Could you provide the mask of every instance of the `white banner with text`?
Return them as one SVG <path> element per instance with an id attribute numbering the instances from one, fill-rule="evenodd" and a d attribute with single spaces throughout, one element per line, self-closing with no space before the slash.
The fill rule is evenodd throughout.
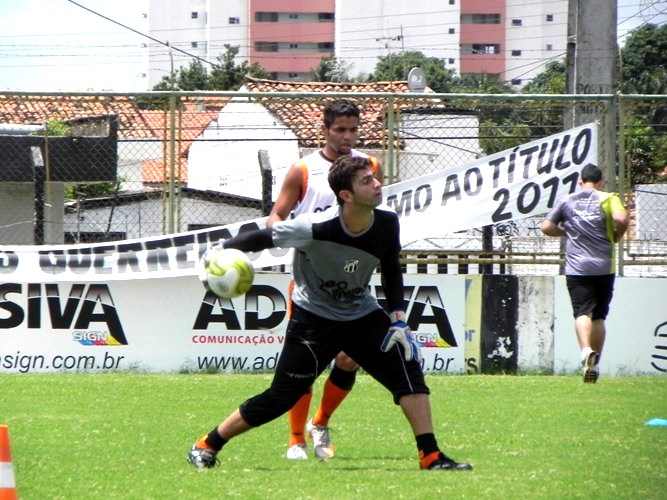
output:
<path id="1" fill-rule="evenodd" d="M 416 241 L 508 221 L 544 214 L 563 196 L 575 191 L 581 168 L 588 163 L 597 163 L 598 136 L 596 124 L 588 124 L 485 157 L 463 166 L 449 168 L 384 187 L 384 207 L 394 211 L 400 216 L 402 242 L 404 246 Z M 108 243 L 92 244 L 30 246 L 0 246 L 0 280 L 16 282 L 131 280 L 196 275 L 196 264 L 206 248 L 241 232 L 265 227 L 265 217 L 214 228 L 165 236 Z M 252 254 L 253 266 L 259 268 L 290 264 L 291 249 L 271 249 Z"/>

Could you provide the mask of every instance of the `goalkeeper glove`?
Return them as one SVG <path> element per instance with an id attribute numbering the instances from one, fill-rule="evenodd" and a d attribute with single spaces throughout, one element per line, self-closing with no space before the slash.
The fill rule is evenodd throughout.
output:
<path id="1" fill-rule="evenodd" d="M 390 314 L 391 325 L 382 343 L 381 348 L 382 352 L 387 352 L 397 344 L 402 345 L 404 357 L 406 361 L 416 360 L 418 362 L 422 362 L 422 357 L 420 348 L 420 344 L 415 338 L 405 320 L 405 313 L 402 311 L 395 311 Z"/>

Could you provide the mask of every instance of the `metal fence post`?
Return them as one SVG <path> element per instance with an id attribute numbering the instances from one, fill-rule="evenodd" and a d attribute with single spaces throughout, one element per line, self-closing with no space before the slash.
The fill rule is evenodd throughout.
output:
<path id="1" fill-rule="evenodd" d="M 30 146 L 33 169 L 34 193 L 34 210 L 33 233 L 33 240 L 35 245 L 40 245 L 44 244 L 44 195 L 45 173 L 45 166 L 41 150 L 39 146 Z"/>
<path id="2" fill-rule="evenodd" d="M 394 104 L 394 97 L 390 95 L 387 99 L 387 162 L 387 177 L 389 185 L 397 181 L 397 173 L 395 169 L 394 154 L 395 127 Z"/>
<path id="3" fill-rule="evenodd" d="M 268 150 L 258 150 L 258 159 L 260 167 L 262 184 L 262 196 L 261 200 L 262 214 L 264 216 L 268 216 L 272 208 L 272 169 Z"/>
<path id="4" fill-rule="evenodd" d="M 176 212 L 175 203 L 176 203 L 175 194 L 175 171 L 176 149 L 176 93 L 172 91 L 169 97 L 170 128 L 169 141 L 169 160 L 168 203 L 168 233 L 172 234 L 176 232 L 175 216 Z"/>
<path id="5" fill-rule="evenodd" d="M 617 109 L 618 123 L 618 133 L 616 143 L 617 147 L 618 169 L 618 193 L 622 201 L 626 204 L 625 196 L 626 186 L 630 185 L 629 179 L 626 179 L 625 160 L 625 109 L 623 95 L 617 95 L 618 103 Z M 625 259 L 624 248 L 624 243 L 627 237 L 623 237 L 617 244 L 617 261 L 618 265 L 617 270 L 619 276 L 623 276 Z M 626 205 L 626 209 L 630 209 Z"/>

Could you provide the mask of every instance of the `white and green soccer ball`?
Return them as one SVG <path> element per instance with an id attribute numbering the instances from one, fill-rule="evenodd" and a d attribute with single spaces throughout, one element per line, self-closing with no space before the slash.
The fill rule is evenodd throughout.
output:
<path id="1" fill-rule="evenodd" d="M 218 296 L 225 298 L 233 298 L 244 294 L 251 288 L 254 278 L 254 269 L 250 260 L 244 252 L 234 249 L 227 249 L 220 247 L 214 247 L 207 250 L 201 259 L 199 274 L 200 279 L 206 288 Z"/>

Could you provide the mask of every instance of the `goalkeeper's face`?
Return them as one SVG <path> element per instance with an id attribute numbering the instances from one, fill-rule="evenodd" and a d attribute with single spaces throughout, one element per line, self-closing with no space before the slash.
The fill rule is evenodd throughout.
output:
<path id="1" fill-rule="evenodd" d="M 352 194 L 350 202 L 358 206 L 363 206 L 371 208 L 375 208 L 382 203 L 382 186 L 375 176 L 373 170 L 370 168 L 363 169 L 356 171 L 352 180 Z"/>

